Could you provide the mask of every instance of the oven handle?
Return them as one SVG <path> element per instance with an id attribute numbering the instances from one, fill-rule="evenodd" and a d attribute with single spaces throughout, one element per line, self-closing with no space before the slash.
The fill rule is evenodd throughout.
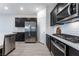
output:
<path id="1" fill-rule="evenodd" d="M 69 4 L 68 9 L 68 14 L 71 15 L 70 8 L 71 4 Z"/>

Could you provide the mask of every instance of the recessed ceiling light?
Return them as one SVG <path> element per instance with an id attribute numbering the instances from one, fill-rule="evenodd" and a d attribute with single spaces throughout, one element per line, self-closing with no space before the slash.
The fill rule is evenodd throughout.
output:
<path id="1" fill-rule="evenodd" d="M 36 8 L 36 11 L 40 10 L 38 9 L 40 8 Z"/>
<path id="2" fill-rule="evenodd" d="M 20 7 L 21 12 L 23 10 L 25 9 L 22 7 Z"/>
<path id="3" fill-rule="evenodd" d="M 8 7 L 6 6 L 3 8 L 6 10 L 8 10 Z"/>

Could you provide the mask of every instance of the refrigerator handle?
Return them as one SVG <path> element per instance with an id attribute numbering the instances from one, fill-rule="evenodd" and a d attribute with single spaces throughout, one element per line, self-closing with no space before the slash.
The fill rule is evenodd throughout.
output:
<path id="1" fill-rule="evenodd" d="M 31 26 L 29 24 L 29 29 L 30 27 L 29 32 L 29 38 L 31 35 Z"/>

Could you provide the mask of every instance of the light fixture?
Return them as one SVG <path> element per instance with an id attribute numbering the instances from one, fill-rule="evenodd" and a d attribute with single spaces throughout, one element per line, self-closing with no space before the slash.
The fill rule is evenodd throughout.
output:
<path id="1" fill-rule="evenodd" d="M 20 7 L 21 12 L 23 10 L 25 9 L 22 7 Z"/>
<path id="2" fill-rule="evenodd" d="M 36 11 L 40 10 L 38 9 L 40 8 L 36 8 Z"/>
<path id="3" fill-rule="evenodd" d="M 8 10 L 8 7 L 6 6 L 3 8 L 6 10 Z"/>

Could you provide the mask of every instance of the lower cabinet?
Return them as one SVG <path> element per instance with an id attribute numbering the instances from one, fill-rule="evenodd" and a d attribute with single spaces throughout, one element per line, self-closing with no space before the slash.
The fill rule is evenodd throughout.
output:
<path id="1" fill-rule="evenodd" d="M 64 43 L 51 36 L 47 34 L 46 35 L 46 44 L 48 48 L 51 53 L 51 55 L 58 56 L 79 56 L 79 50 L 75 49 L 76 48 L 71 47 Z"/>
<path id="2" fill-rule="evenodd" d="M 0 49 L 0 56 L 2 56 L 2 49 Z"/>
<path id="3" fill-rule="evenodd" d="M 16 35 L 16 40 L 14 41 L 24 41 L 25 39 L 25 33 L 23 32 L 18 32 Z"/>
<path id="4" fill-rule="evenodd" d="M 68 53 L 67 56 L 79 56 L 79 50 L 77 50 L 69 46 L 68 45 L 67 52 Z"/>
<path id="5" fill-rule="evenodd" d="M 50 52 L 51 50 L 51 43 L 50 45 L 51 41 L 51 37 L 50 36 L 46 34 L 46 44 Z"/>

